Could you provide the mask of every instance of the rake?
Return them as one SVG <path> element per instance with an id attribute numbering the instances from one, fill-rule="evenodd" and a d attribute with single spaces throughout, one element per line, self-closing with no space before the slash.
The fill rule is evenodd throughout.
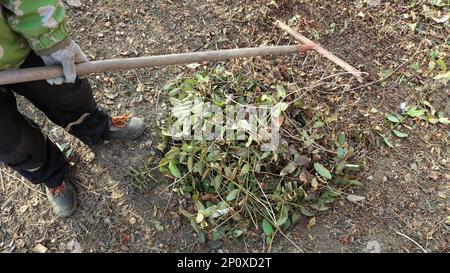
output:
<path id="1" fill-rule="evenodd" d="M 278 20 L 275 24 L 286 31 L 303 45 L 274 46 L 268 47 L 246 48 L 199 52 L 175 54 L 151 56 L 116 59 L 101 60 L 77 64 L 76 69 L 78 76 L 84 76 L 89 74 L 132 69 L 154 67 L 160 67 L 172 65 L 178 65 L 211 61 L 217 61 L 240 58 L 246 58 L 259 56 L 280 55 L 285 55 L 298 52 L 304 52 L 314 50 L 343 68 L 353 75 L 360 81 L 362 73 L 349 64 L 325 49 L 297 32 Z M 47 67 L 39 67 L 11 70 L 0 71 L 0 85 L 19 83 L 56 78 L 64 75 L 61 66 L 49 66 Z"/>

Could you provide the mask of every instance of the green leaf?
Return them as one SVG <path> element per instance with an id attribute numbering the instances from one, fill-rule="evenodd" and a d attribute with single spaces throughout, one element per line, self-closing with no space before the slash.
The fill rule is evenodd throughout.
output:
<path id="1" fill-rule="evenodd" d="M 318 173 L 323 177 L 327 179 L 332 179 L 332 176 L 330 172 L 321 164 L 317 162 L 315 164 L 314 162 L 314 167 L 317 173 Z"/>
<path id="2" fill-rule="evenodd" d="M 196 233 L 199 233 L 200 231 L 200 230 L 195 220 L 195 218 L 190 218 L 190 222 L 191 226 Z"/>
<path id="3" fill-rule="evenodd" d="M 236 198 L 240 192 L 240 189 L 235 189 L 230 192 L 229 193 L 226 198 L 226 201 L 230 202 L 234 200 L 235 198 L 236 200 Z"/>
<path id="4" fill-rule="evenodd" d="M 401 132 L 397 130 L 393 130 L 393 132 L 396 136 L 400 138 L 404 138 L 408 137 L 408 134 Z"/>
<path id="5" fill-rule="evenodd" d="M 242 168 L 240 174 L 242 176 L 248 173 L 249 173 L 251 166 L 249 163 L 246 163 Z"/>
<path id="6" fill-rule="evenodd" d="M 281 99 L 285 97 L 286 97 L 286 92 L 283 86 L 281 85 L 277 85 L 276 88 L 277 93 L 277 97 Z"/>
<path id="7" fill-rule="evenodd" d="M 280 218 L 277 220 L 276 225 L 278 227 L 282 226 L 285 223 L 289 216 L 288 214 L 289 210 L 289 207 L 287 206 L 283 206 L 282 210 L 281 211 Z"/>
<path id="8" fill-rule="evenodd" d="M 448 71 L 448 72 L 440 74 L 434 77 L 435 80 L 440 80 L 442 79 L 446 80 L 450 80 L 450 71 Z"/>
<path id="9" fill-rule="evenodd" d="M 430 72 L 435 69 L 436 63 L 434 60 L 431 60 L 428 64 L 428 71 L 430 71 Z"/>
<path id="10" fill-rule="evenodd" d="M 390 121 L 394 123 L 397 123 L 401 121 L 396 117 L 397 116 L 392 115 L 386 115 L 386 118 Z"/>
<path id="11" fill-rule="evenodd" d="M 163 226 L 160 222 L 161 221 L 155 220 L 153 222 L 155 227 L 157 231 L 164 231 L 164 227 Z"/>
<path id="12" fill-rule="evenodd" d="M 194 216 L 184 209 L 180 207 L 179 210 L 180 213 L 187 218 L 191 219 L 195 217 Z"/>
<path id="13" fill-rule="evenodd" d="M 313 125 L 313 127 L 314 129 L 322 127 L 325 123 L 324 122 L 319 120 L 320 121 L 316 121 Z"/>
<path id="14" fill-rule="evenodd" d="M 223 180 L 223 176 L 221 175 L 216 175 L 213 180 L 212 185 L 215 189 L 218 194 L 220 190 L 221 189 L 221 185 Z"/>
<path id="15" fill-rule="evenodd" d="M 342 146 L 345 144 L 346 136 L 344 132 L 343 132 L 341 133 L 340 134 L 338 139 L 338 143 L 341 147 Z"/>
<path id="16" fill-rule="evenodd" d="M 248 147 L 250 147 L 253 141 L 253 139 L 252 135 L 250 135 L 247 142 L 245 146 Z"/>
<path id="17" fill-rule="evenodd" d="M 338 159 L 344 159 L 347 151 L 342 147 L 338 147 L 336 151 L 337 153 Z"/>
<path id="18" fill-rule="evenodd" d="M 449 118 L 444 117 L 444 113 L 443 112 L 439 112 L 438 114 L 439 120 L 439 122 L 445 125 L 449 125 L 450 123 L 450 122 Z"/>
<path id="19" fill-rule="evenodd" d="M 199 243 L 204 244 L 206 241 L 206 237 L 204 232 L 203 231 L 199 231 L 197 235 L 198 237 L 197 239 Z"/>
<path id="20" fill-rule="evenodd" d="M 262 228 L 266 236 L 272 236 L 273 232 L 273 228 L 271 224 L 270 224 L 265 218 L 262 223 Z"/>
<path id="21" fill-rule="evenodd" d="M 346 168 L 352 171 L 359 171 L 361 167 L 360 165 L 354 164 L 346 164 L 345 167 Z"/>
<path id="22" fill-rule="evenodd" d="M 294 212 L 291 216 L 291 221 L 293 225 L 297 224 L 299 221 L 300 217 L 298 213 Z"/>
<path id="23" fill-rule="evenodd" d="M 353 179 L 351 181 L 350 179 L 350 184 L 357 186 L 363 186 L 363 185 L 359 180 Z"/>
<path id="24" fill-rule="evenodd" d="M 421 109 L 419 110 L 414 106 L 415 107 L 411 107 L 407 112 L 407 115 L 411 117 L 417 117 L 424 116 L 426 112 L 426 110 L 425 109 Z"/>
<path id="25" fill-rule="evenodd" d="M 203 187 L 205 191 L 205 192 L 209 192 L 209 191 L 211 184 L 209 179 L 205 179 L 203 182 Z"/>
<path id="26" fill-rule="evenodd" d="M 314 216 L 314 214 L 312 213 L 307 209 L 303 207 L 300 208 L 301 213 L 305 216 L 310 217 Z"/>
<path id="27" fill-rule="evenodd" d="M 176 83 L 174 82 L 171 82 L 167 83 L 165 86 L 164 84 L 163 91 L 164 91 L 168 92 L 172 90 L 176 87 Z"/>
<path id="28" fill-rule="evenodd" d="M 450 122 L 449 118 L 442 117 L 444 118 L 439 118 L 439 122 L 443 124 L 448 125 L 450 124 Z"/>
<path id="29" fill-rule="evenodd" d="M 447 70 L 447 67 L 446 62 L 442 59 L 437 60 L 436 62 L 441 70 L 444 72 L 448 71 Z"/>
<path id="30" fill-rule="evenodd" d="M 336 164 L 335 172 L 337 173 L 341 173 L 342 172 L 346 165 L 346 161 L 344 160 L 340 161 Z"/>
<path id="31" fill-rule="evenodd" d="M 383 139 L 386 145 L 392 148 L 394 148 L 394 146 L 389 140 L 387 137 L 383 137 Z"/>
<path id="32" fill-rule="evenodd" d="M 243 230 L 239 229 L 234 229 L 232 235 L 233 233 L 233 238 L 237 238 L 241 236 L 244 232 Z"/>
<path id="33" fill-rule="evenodd" d="M 176 161 L 172 160 L 169 163 L 169 168 L 170 172 L 173 176 L 177 178 L 181 178 L 181 175 L 176 163 Z"/>
<path id="34" fill-rule="evenodd" d="M 194 163 L 194 157 L 195 156 L 191 155 L 188 157 L 187 166 L 189 171 L 191 171 L 193 169 Z"/>

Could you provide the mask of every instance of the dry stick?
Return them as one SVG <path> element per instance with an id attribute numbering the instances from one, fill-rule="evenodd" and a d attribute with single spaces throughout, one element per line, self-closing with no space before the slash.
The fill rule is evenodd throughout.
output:
<path id="1" fill-rule="evenodd" d="M 3 175 L 1 171 L 0 172 L 0 180 L 3 193 L 5 191 L 4 182 Z M 3 166 L 0 166 L 0 168 L 3 168 Z"/>
<path id="2" fill-rule="evenodd" d="M 279 231 L 283 236 L 284 237 L 299 251 L 301 252 L 299 253 L 304 253 L 303 249 L 302 249 L 291 239 L 285 234 L 280 230 Z"/>
<path id="3" fill-rule="evenodd" d="M 242 58 L 259 56 L 280 55 L 284 55 L 296 52 L 305 52 L 313 49 L 311 45 L 293 45 L 289 46 L 281 46 L 235 49 L 189 53 L 164 55 L 117 59 L 102 60 L 77 64 L 76 67 L 77 75 L 81 76 L 93 73 L 151 67 L 159 67 L 171 65 L 176 65 L 194 63 L 208 61 L 217 61 L 238 58 Z M 52 66 L 50 67 L 41 67 L 1 71 L 0 74 L 0 85 L 17 83 L 56 78 L 64 75 L 61 66 Z"/>
<path id="4" fill-rule="evenodd" d="M 21 183 L 31 190 L 35 192 L 45 196 L 46 194 L 40 191 L 35 189 L 30 186 L 25 182 L 19 178 L 13 175 L 12 175 L 5 171 L 1 169 L 0 168 L 0 173 L 4 173 L 5 174 L 9 177 L 20 182 Z"/>
<path id="5" fill-rule="evenodd" d="M 417 246 L 425 253 L 427 253 L 427 251 L 419 244 L 411 238 L 404 234 L 399 232 L 400 231 L 396 231 L 396 235 L 397 234 L 404 237 L 405 238 L 412 242 Z"/>
<path id="6" fill-rule="evenodd" d="M 362 76 L 363 72 L 361 72 L 355 68 L 345 61 L 335 55 L 318 44 L 315 43 L 309 39 L 294 30 L 282 22 L 278 20 L 275 23 L 277 26 L 284 30 L 292 36 L 297 40 L 304 44 L 314 45 L 314 50 L 320 54 L 336 64 L 344 69 L 349 72 L 356 77 L 358 81 L 362 82 Z"/>

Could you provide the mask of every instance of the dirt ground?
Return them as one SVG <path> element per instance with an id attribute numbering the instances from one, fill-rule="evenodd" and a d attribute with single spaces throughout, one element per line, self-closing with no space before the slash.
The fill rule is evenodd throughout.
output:
<path id="1" fill-rule="evenodd" d="M 272 1 L 188 0 L 123 1 L 119 0 L 82 1 L 82 7 L 67 7 L 72 36 L 92 60 L 227 48 L 296 43 L 272 25 L 275 19 L 282 19 L 306 36 L 318 42 L 366 73 L 363 84 L 345 75 L 339 81 L 342 85 L 324 85 L 308 92 L 311 106 L 325 108 L 338 118 L 333 126 L 349 132 L 383 126 L 383 113 L 397 113 L 401 102 L 414 102 L 425 96 L 438 111 L 443 111 L 446 117 L 450 117 L 450 95 L 448 85 L 435 83 L 432 72 L 428 72 L 429 51 L 440 45 L 441 54 L 449 67 L 449 30 L 421 16 L 422 4 L 412 7 L 405 1 L 345 1 L 286 0 Z M 248 236 L 238 241 L 223 241 L 220 246 L 198 245 L 188 221 L 177 213 L 178 204 L 184 200 L 171 195 L 166 178 L 156 177 L 161 181 L 143 193 L 137 190 L 129 173 L 130 165 L 137 168 L 149 159 L 155 165 L 158 161 L 156 130 L 168 111 L 162 86 L 169 80 L 190 69 L 183 66 L 177 66 L 93 75 L 90 79 L 99 104 L 113 114 L 126 112 L 145 118 L 148 127 L 144 136 L 130 143 L 107 142 L 91 149 L 53 125 L 23 99 L 19 103 L 22 111 L 37 121 L 51 138 L 61 144 L 69 143 L 74 152 L 74 182 L 79 189 L 80 209 L 71 219 L 57 219 L 50 211 L 42 188 L 33 186 L 8 169 L 2 167 L 0 175 L 0 252 L 237 252 L 261 252 L 266 250 L 259 236 Z M 303 219 L 283 237 L 276 239 L 272 252 L 450 252 L 450 226 L 444 222 L 450 214 L 450 151 L 448 126 L 416 122 L 406 139 L 393 139 L 394 148 L 389 148 L 377 139 L 369 137 L 357 147 L 358 156 L 366 166 L 359 178 L 365 186 L 349 192 L 366 197 L 362 204 L 354 204 L 342 197 L 330 210 L 317 214 L 317 224 L 307 229 L 308 219 Z M 305 55 L 271 58 L 254 58 L 253 63 L 266 66 L 258 72 L 303 85 L 342 71 L 315 53 Z M 392 72 L 384 82 L 377 81 L 384 71 Z M 247 64 L 250 60 L 224 62 L 228 65 Z M 414 62 L 423 67 L 421 73 L 411 69 Z M 414 33 L 409 24 L 418 22 Z"/>

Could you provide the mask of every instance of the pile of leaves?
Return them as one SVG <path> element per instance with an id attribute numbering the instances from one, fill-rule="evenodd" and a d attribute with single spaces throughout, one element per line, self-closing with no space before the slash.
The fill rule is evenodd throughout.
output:
<path id="1" fill-rule="evenodd" d="M 350 186 L 362 186 L 356 178 L 361 166 L 350 162 L 355 151 L 344 133 L 335 133 L 329 125 L 337 118 L 320 111 L 311 109 L 304 105 L 295 87 L 278 82 L 271 84 L 265 84 L 258 79 L 250 78 L 242 73 L 233 73 L 220 66 L 212 69 L 199 68 L 190 76 L 181 76 L 166 85 L 164 89 L 170 96 L 172 112 L 161 132 L 162 141 L 158 148 L 166 153 L 160 162 L 160 172 L 174 179 L 173 190 L 181 196 L 187 197 L 189 201 L 184 207 L 180 207 L 180 212 L 190 220 L 192 227 L 198 235 L 200 242 L 217 241 L 223 238 L 236 238 L 262 230 L 266 239 L 266 243 L 271 246 L 274 237 L 297 223 L 302 215 L 310 218 L 310 224 L 314 224 L 316 212 L 325 210 Z M 229 105 L 247 105 L 271 107 L 280 133 L 280 146 L 274 151 L 262 151 L 263 140 L 255 139 L 244 128 L 245 138 L 238 140 L 226 140 L 221 137 L 186 140 L 170 132 L 169 128 L 181 119 L 196 120 L 192 103 L 197 98 L 212 104 L 226 112 Z M 200 122 L 202 130 L 213 125 L 215 116 L 205 111 Z M 220 136 L 224 135 L 225 127 L 219 127 Z"/>

